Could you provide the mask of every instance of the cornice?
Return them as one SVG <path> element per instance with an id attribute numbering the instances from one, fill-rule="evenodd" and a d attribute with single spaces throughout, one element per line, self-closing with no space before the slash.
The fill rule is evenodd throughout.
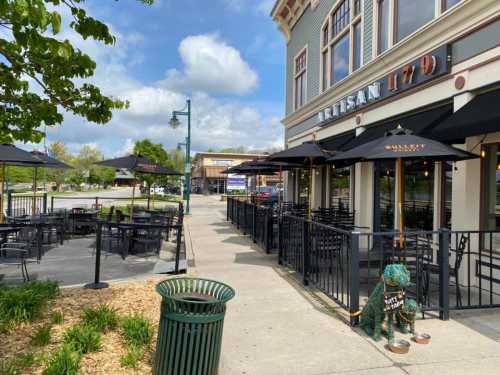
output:
<path id="1" fill-rule="evenodd" d="M 318 5 L 320 0 L 278 0 L 274 6 L 271 15 L 272 19 L 277 23 L 279 29 L 284 36 L 287 43 L 290 41 L 291 35 L 291 31 L 306 9 L 309 3 L 314 10 Z"/>
<path id="2" fill-rule="evenodd" d="M 425 54 L 444 44 L 452 42 L 476 27 L 500 16 L 500 0 L 486 0 L 476 1 L 470 0 L 458 5 L 456 9 L 440 16 L 420 29 L 409 37 L 384 53 L 380 55 L 352 74 L 348 78 L 312 99 L 299 110 L 294 112 L 282 120 L 283 125 L 288 128 L 295 126 L 310 118 L 329 105 L 381 78 L 398 68 L 420 56 Z"/>

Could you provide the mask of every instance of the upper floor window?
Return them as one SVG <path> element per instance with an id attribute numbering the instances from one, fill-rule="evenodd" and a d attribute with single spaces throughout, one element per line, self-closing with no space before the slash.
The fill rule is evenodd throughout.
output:
<path id="1" fill-rule="evenodd" d="M 377 0 L 377 45 L 376 52 L 380 54 L 389 48 L 407 37 L 435 18 L 436 14 L 440 14 L 459 3 L 461 0 Z"/>
<path id="2" fill-rule="evenodd" d="M 331 12 L 322 29 L 321 54 L 321 88 L 324 90 L 347 77 L 351 73 L 361 67 L 362 63 L 362 52 L 361 48 L 362 40 L 361 18 L 362 8 L 362 0 L 344 0 L 337 3 L 336 7 Z"/>
<path id="3" fill-rule="evenodd" d="M 305 49 L 295 58 L 294 81 L 294 96 L 295 110 L 301 107 L 305 104 L 306 90 L 306 84 L 307 62 L 307 49 Z"/>
<path id="4" fill-rule="evenodd" d="M 421 0 L 417 1 L 413 0 L 396 0 L 395 4 L 396 8 L 396 42 L 398 42 L 406 37 L 433 19 L 435 14 L 435 0 Z"/>
<path id="5" fill-rule="evenodd" d="M 457 4 L 463 0 L 443 0 L 443 11 L 449 9 Z"/>

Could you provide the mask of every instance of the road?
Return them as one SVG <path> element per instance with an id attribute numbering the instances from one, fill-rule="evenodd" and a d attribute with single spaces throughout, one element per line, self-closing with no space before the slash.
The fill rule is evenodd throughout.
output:
<path id="1" fill-rule="evenodd" d="M 114 188 L 110 190 L 106 190 L 95 192 L 75 192 L 71 194 L 63 194 L 59 196 L 53 196 L 54 202 L 54 208 L 63 208 L 70 209 L 74 207 L 91 206 L 95 201 L 95 197 L 99 197 L 99 203 L 109 207 L 115 200 L 112 198 L 124 198 L 132 196 L 132 188 L 124 188 Z M 106 199 L 101 199 L 102 196 Z M 139 194 L 136 190 L 137 196 Z"/>

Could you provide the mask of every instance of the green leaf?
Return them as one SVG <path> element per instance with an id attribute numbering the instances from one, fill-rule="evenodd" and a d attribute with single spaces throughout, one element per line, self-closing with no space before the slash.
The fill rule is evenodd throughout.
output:
<path id="1" fill-rule="evenodd" d="M 55 12 L 53 12 L 51 17 L 51 21 L 53 33 L 54 35 L 59 33 L 60 32 L 61 24 L 61 17 L 59 13 Z"/>

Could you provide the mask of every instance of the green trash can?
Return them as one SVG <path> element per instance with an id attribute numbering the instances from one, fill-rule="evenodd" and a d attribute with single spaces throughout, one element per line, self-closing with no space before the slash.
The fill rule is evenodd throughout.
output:
<path id="1" fill-rule="evenodd" d="M 155 360 L 154 375 L 216 375 L 218 371 L 222 340 L 223 324 L 227 302 L 234 297 L 235 293 L 234 289 L 225 284 L 213 280 L 193 278 L 176 278 L 161 282 L 156 287 L 157 292 L 162 296 L 160 322 Z"/>

